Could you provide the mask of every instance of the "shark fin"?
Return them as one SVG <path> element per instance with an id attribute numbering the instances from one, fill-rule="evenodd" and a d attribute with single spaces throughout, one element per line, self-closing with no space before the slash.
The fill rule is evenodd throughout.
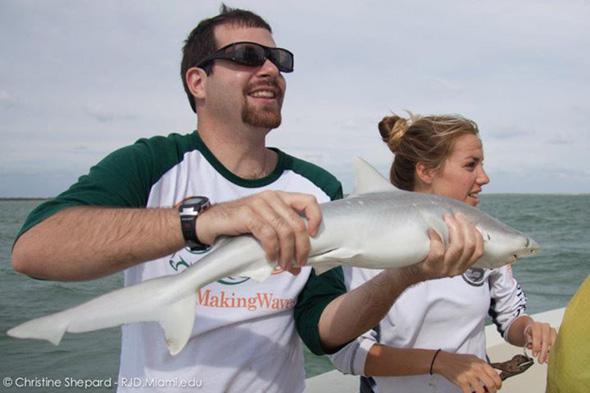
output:
<path id="1" fill-rule="evenodd" d="M 313 267 L 317 275 L 323 274 L 325 272 L 335 267 L 343 265 L 343 261 L 351 260 L 357 258 L 361 253 L 356 250 L 348 248 L 336 248 L 310 258 L 309 262 Z"/>
<path id="2" fill-rule="evenodd" d="M 10 329 L 7 334 L 16 338 L 46 339 L 55 345 L 59 344 L 65 332 L 80 333 L 136 322 L 159 322 L 164 330 L 170 353 L 175 355 L 183 348 L 190 337 L 194 321 L 196 300 L 196 291 L 186 294 L 171 302 L 167 301 L 169 293 L 174 291 L 175 276 L 166 276 L 142 282 L 137 285 L 121 288 L 69 309 L 32 320 Z M 147 294 L 151 293 L 157 294 L 150 300 Z"/>
<path id="3" fill-rule="evenodd" d="M 31 320 L 21 324 L 7 331 L 6 334 L 11 337 L 23 339 L 43 339 L 48 341 L 57 346 L 60 343 L 67 328 L 68 324 L 67 318 L 62 318 L 60 313 L 55 314 Z"/>
<path id="4" fill-rule="evenodd" d="M 355 184 L 354 191 L 351 195 L 358 195 L 367 193 L 387 191 L 400 191 L 395 187 L 374 168 L 363 159 L 359 157 L 355 157 L 354 160 Z"/>
<path id="5" fill-rule="evenodd" d="M 167 305 L 164 311 L 160 313 L 158 321 L 164 332 L 166 341 L 170 354 L 174 356 L 184 348 L 189 339 L 192 332 L 195 317 L 196 301 L 196 291 L 190 295 L 177 301 L 173 304 Z"/>

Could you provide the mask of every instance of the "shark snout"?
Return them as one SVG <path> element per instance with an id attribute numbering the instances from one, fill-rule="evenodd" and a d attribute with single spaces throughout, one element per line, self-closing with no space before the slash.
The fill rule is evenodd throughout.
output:
<path id="1" fill-rule="evenodd" d="M 525 247 L 527 248 L 533 253 L 537 252 L 540 248 L 540 245 L 533 239 L 527 237 Z"/>
<path id="2" fill-rule="evenodd" d="M 532 238 L 526 237 L 525 239 L 523 248 L 517 251 L 514 256 L 516 258 L 521 257 L 525 257 L 529 256 L 536 255 L 539 249 L 540 249 L 540 245 L 534 240 Z"/>

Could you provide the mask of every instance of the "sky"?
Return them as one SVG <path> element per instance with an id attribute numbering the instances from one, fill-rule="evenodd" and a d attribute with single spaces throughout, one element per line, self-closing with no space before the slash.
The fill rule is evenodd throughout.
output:
<path id="1" fill-rule="evenodd" d="M 386 115 L 408 111 L 420 114 L 457 113 L 477 121 L 485 149 L 485 166 L 492 181 L 483 192 L 530 193 L 590 193 L 590 170 L 587 164 L 590 148 L 590 0 L 493 0 L 440 0 L 300 1 L 226 0 L 227 5 L 256 11 L 272 25 L 276 44 L 295 53 L 295 72 L 286 75 L 287 90 L 283 111 L 283 124 L 269 135 L 268 144 L 325 167 L 342 180 L 345 192 L 352 191 L 352 157 L 362 156 L 386 175 L 393 156 L 379 138 L 376 124 Z M 108 153 L 144 137 L 191 132 L 196 126 L 196 118 L 189 106 L 178 74 L 183 40 L 200 20 L 218 13 L 220 1 L 167 1 L 0 0 L 0 197 L 44 197 L 58 195 Z"/>

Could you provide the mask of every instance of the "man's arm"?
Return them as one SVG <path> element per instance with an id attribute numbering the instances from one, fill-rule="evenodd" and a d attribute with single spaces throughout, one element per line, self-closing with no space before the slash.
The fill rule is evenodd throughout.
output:
<path id="1" fill-rule="evenodd" d="M 483 255 L 483 240 L 479 231 L 462 216 L 458 215 L 445 217 L 449 230 L 449 244 L 446 251 L 442 240 L 434 232 L 430 232 L 431 246 L 429 255 L 423 262 L 403 268 L 386 270 L 352 291 L 340 296 L 329 303 L 322 313 L 319 322 L 319 333 L 322 345 L 326 352 L 331 352 L 375 326 L 383 318 L 399 295 L 408 287 L 424 280 L 461 274 Z"/>
<path id="2" fill-rule="evenodd" d="M 12 262 L 14 270 L 35 278 L 55 280 L 83 280 L 92 279 L 108 275 L 145 261 L 158 258 L 171 253 L 183 247 L 184 241 L 180 228 L 178 213 L 175 208 L 143 209 L 128 209 L 89 207 L 71 207 L 54 214 L 22 234 L 15 243 L 12 254 Z"/>
<path id="3" fill-rule="evenodd" d="M 34 226 L 20 236 L 13 248 L 12 262 L 15 270 L 36 278 L 59 280 L 81 280 L 97 278 L 116 272 L 137 264 L 173 253 L 185 245 L 176 208 L 130 209 L 87 207 L 71 207 L 57 213 Z M 229 202 L 216 204 L 199 216 L 197 226 L 197 237 L 206 244 L 212 244 L 217 237 L 224 235 L 230 236 L 250 233 L 260 241 L 270 261 L 277 261 L 285 268 L 290 268 L 295 265 L 300 266 L 305 263 L 310 248 L 309 235 L 317 232 L 321 218 L 321 211 L 314 197 L 306 194 L 266 191 L 255 195 Z M 303 213 L 308 219 L 308 227 L 297 212 Z"/>

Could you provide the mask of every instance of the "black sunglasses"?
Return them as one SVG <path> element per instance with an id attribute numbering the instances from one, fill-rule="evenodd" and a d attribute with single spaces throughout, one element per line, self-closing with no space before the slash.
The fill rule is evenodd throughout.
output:
<path id="1" fill-rule="evenodd" d="M 219 49 L 199 62 L 196 67 L 202 68 L 212 61 L 220 59 L 227 60 L 246 66 L 253 67 L 257 67 L 262 65 L 268 59 L 282 72 L 288 73 L 293 71 L 294 59 L 292 52 L 282 48 L 267 47 L 253 42 L 235 42 Z"/>

